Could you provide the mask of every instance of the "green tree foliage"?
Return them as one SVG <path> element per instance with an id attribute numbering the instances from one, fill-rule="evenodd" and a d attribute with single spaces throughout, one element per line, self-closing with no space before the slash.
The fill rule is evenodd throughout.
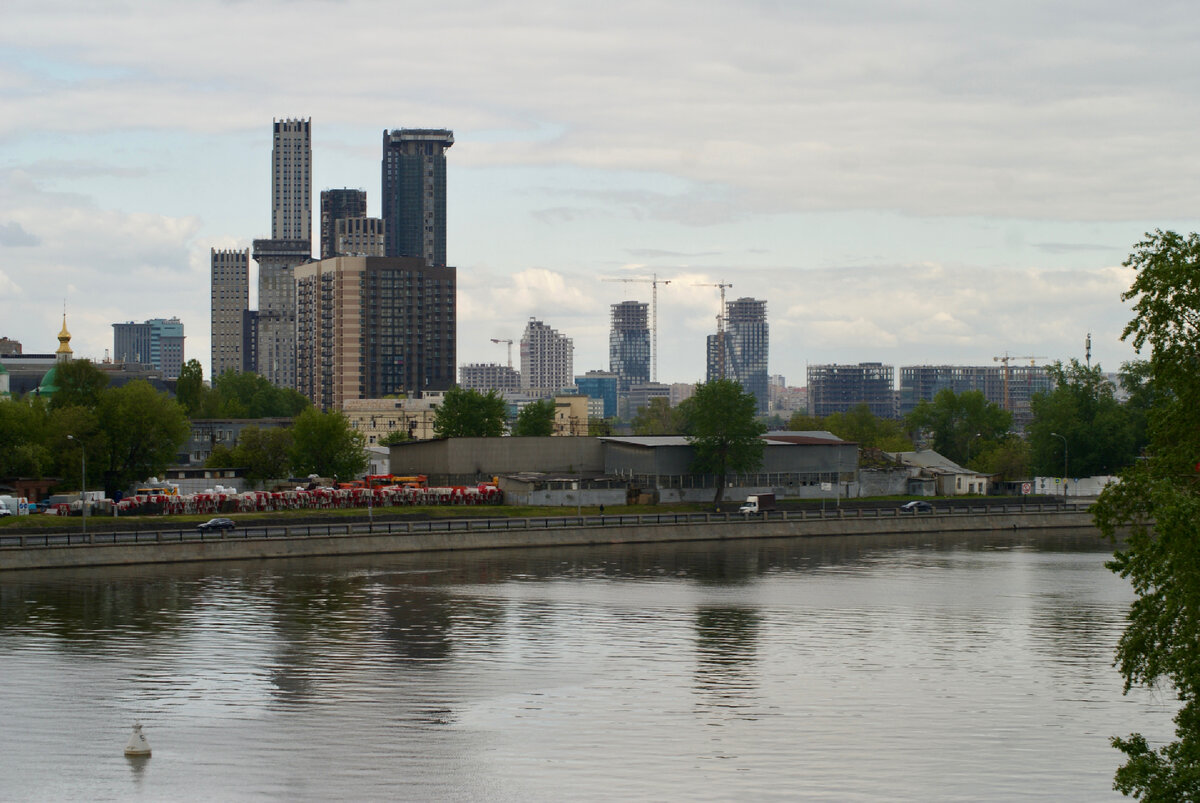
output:
<path id="1" fill-rule="evenodd" d="M 136 380 L 122 387 L 106 389 L 101 396 L 95 410 L 99 437 L 98 449 L 88 446 L 88 460 L 103 468 L 103 484 L 107 496 L 156 475 L 161 475 L 167 467 L 177 461 L 179 450 L 187 440 L 190 428 L 182 409 L 166 394 L 156 390 L 145 380 Z"/>
<path id="2" fill-rule="evenodd" d="M 20 400 L 0 399 L 0 459 L 0 476 L 41 477 L 54 472 L 54 456 L 47 443 L 49 424 L 49 414 L 45 401 L 38 397 Z"/>
<path id="3" fill-rule="evenodd" d="M 970 462 L 974 469 L 983 473 L 999 475 L 1002 480 L 1015 481 L 1027 479 L 1030 475 L 1030 452 L 1028 444 L 1023 438 L 1015 434 L 1009 433 L 999 440 L 987 443 L 978 447 L 978 453 L 973 449 Z"/>
<path id="4" fill-rule="evenodd" d="M 396 429 L 377 439 L 377 445 L 382 446 L 392 446 L 411 439 L 409 433 L 401 429 Z"/>
<path id="5" fill-rule="evenodd" d="M 613 435 L 613 423 L 611 419 L 601 418 L 589 418 L 588 427 L 588 435 L 592 437 L 604 437 Z"/>
<path id="6" fill-rule="evenodd" d="M 70 406 L 95 407 L 99 400 L 101 392 L 108 386 L 109 381 L 108 376 L 93 364 L 90 360 L 80 359 L 56 363 L 54 382 L 58 388 L 51 397 L 50 406 L 52 410 Z"/>
<path id="7" fill-rule="evenodd" d="M 529 437 L 543 437 L 552 435 L 554 430 L 555 404 L 553 400 L 539 400 L 525 405 L 518 414 L 512 429 L 512 436 Z"/>
<path id="8" fill-rule="evenodd" d="M 1128 761 L 1116 773 L 1114 788 L 1147 801 L 1200 800 L 1200 484 L 1197 480 L 1200 457 L 1200 427 L 1196 424 L 1200 400 L 1200 236 L 1157 231 L 1138 244 L 1125 264 L 1139 273 L 1123 300 L 1135 299 L 1135 315 L 1122 334 L 1140 352 L 1149 349 L 1148 384 L 1152 391 L 1147 423 L 1150 439 L 1147 459 L 1122 473 L 1121 483 L 1107 488 L 1094 508 L 1097 525 L 1110 537 L 1126 534 L 1108 567 L 1130 581 L 1136 595 L 1117 649 L 1117 663 L 1128 689 L 1135 685 L 1173 687 L 1181 705 L 1175 717 L 1175 741 L 1154 749 L 1141 734 L 1113 739 L 1113 745 L 1125 753 Z"/>
<path id="9" fill-rule="evenodd" d="M 1032 421 L 1027 430 L 1033 471 L 1039 475 L 1059 476 L 1066 467 L 1073 478 L 1113 473 L 1131 464 L 1137 457 L 1141 447 L 1136 441 L 1136 422 L 1115 398 L 1115 388 L 1104 376 L 1099 364 L 1090 368 L 1073 359 L 1067 366 L 1057 363 L 1047 367 L 1055 386 L 1051 392 L 1035 395 L 1031 402 Z"/>
<path id="10" fill-rule="evenodd" d="M 503 435 L 507 414 L 506 402 L 493 390 L 483 394 L 473 389 L 467 390 L 455 387 L 446 392 L 436 413 L 433 427 L 436 437 L 497 437 Z"/>
<path id="11" fill-rule="evenodd" d="M 867 404 L 860 404 L 843 413 L 835 413 L 825 418 L 819 428 L 826 430 L 844 440 L 854 442 L 867 449 L 874 448 L 886 451 L 907 451 L 912 449 L 912 441 L 905 435 L 903 427 L 899 421 L 881 418 L 873 414 Z"/>
<path id="12" fill-rule="evenodd" d="M 291 469 L 293 441 L 291 428 L 261 428 L 249 425 L 242 430 L 234 447 L 230 449 L 221 444 L 214 447 L 206 464 L 210 468 L 240 467 L 246 469 L 246 478 L 255 486 L 267 479 L 281 479 L 291 476 Z"/>
<path id="13" fill-rule="evenodd" d="M 765 432 L 764 426 L 756 420 L 757 402 L 753 395 L 744 392 L 740 383 L 730 380 L 717 380 L 698 385 L 687 411 L 691 431 L 688 438 L 696 453 L 691 469 L 697 473 L 715 474 L 718 480 L 713 506 L 720 505 L 728 472 L 747 473 L 756 471 L 762 466 L 764 443 L 760 436 Z"/>
<path id="14" fill-rule="evenodd" d="M 201 405 L 202 418 L 244 418 L 293 417 L 312 406 L 307 398 L 295 390 L 275 387 L 258 374 L 227 371 L 217 378 L 212 394 L 206 394 Z"/>
<path id="15" fill-rule="evenodd" d="M 291 431 L 293 440 L 292 455 L 292 467 L 296 474 L 302 476 L 312 474 L 344 480 L 359 476 L 365 472 L 368 462 L 365 450 L 365 436 L 351 426 L 346 416 L 339 411 L 322 412 L 310 407 L 296 417 Z"/>
<path id="16" fill-rule="evenodd" d="M 197 418 L 203 407 L 204 397 L 209 391 L 203 382 L 203 370 L 201 365 L 197 360 L 193 359 L 187 361 L 182 368 L 176 384 L 176 399 L 189 418 Z"/>
<path id="17" fill-rule="evenodd" d="M 684 435 L 687 427 L 687 408 L 682 405 L 673 408 L 667 398 L 658 397 L 650 399 L 647 405 L 639 408 L 631 423 L 631 432 L 637 436 Z"/>
<path id="18" fill-rule="evenodd" d="M 1004 438 L 1012 423 L 1012 415 L 998 405 L 987 401 L 982 392 L 970 390 L 958 395 L 952 389 L 943 389 L 936 394 L 932 402 L 922 400 L 905 419 L 910 432 L 931 433 L 933 450 L 965 467 L 971 457 L 979 458 L 982 454 L 996 448 Z"/>
<path id="19" fill-rule="evenodd" d="M 825 425 L 819 417 L 809 415 L 806 412 L 798 412 L 793 413 L 787 424 L 786 428 L 791 431 L 825 431 Z"/>

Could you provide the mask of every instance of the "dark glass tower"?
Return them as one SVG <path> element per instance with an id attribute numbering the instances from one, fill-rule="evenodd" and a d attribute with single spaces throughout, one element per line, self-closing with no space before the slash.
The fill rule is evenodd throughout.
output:
<path id="1" fill-rule="evenodd" d="M 454 143 L 453 132 L 442 129 L 399 129 L 383 133 L 382 178 L 382 212 L 385 223 L 385 254 L 389 257 L 421 257 L 430 267 L 447 265 L 446 242 L 446 164 L 445 153 Z"/>

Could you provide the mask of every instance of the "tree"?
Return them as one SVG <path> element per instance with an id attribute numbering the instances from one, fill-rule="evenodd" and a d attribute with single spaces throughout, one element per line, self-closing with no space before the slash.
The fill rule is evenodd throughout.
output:
<path id="1" fill-rule="evenodd" d="M 14 476 L 41 477 L 53 470 L 54 456 L 47 444 L 49 414 L 44 401 L 37 396 L 22 400 L 0 399 L 0 447 L 0 476 Z"/>
<path id="2" fill-rule="evenodd" d="M 826 431 L 822 420 L 818 417 L 809 415 L 805 412 L 798 412 L 793 413 L 786 426 L 789 431 Z"/>
<path id="3" fill-rule="evenodd" d="M 507 404 L 493 389 L 484 394 L 474 389 L 466 390 L 456 387 L 446 392 L 436 413 L 433 427 L 435 435 L 442 438 L 457 437 L 497 437 L 503 435 L 507 414 Z"/>
<path id="4" fill-rule="evenodd" d="M 401 429 L 396 429 L 377 439 L 377 445 L 390 447 L 411 439 L 409 433 Z"/>
<path id="5" fill-rule="evenodd" d="M 519 413 L 512 429 L 512 436 L 529 437 L 543 437 L 552 435 L 554 430 L 555 404 L 553 400 L 542 400 L 527 404 Z"/>
<path id="6" fill-rule="evenodd" d="M 715 474 L 717 481 L 714 506 L 720 505 L 728 472 L 746 473 L 757 471 L 762 465 L 764 442 L 760 437 L 766 429 L 756 419 L 757 401 L 755 396 L 744 392 L 740 383 L 730 380 L 716 380 L 698 385 L 688 410 L 691 433 L 688 438 L 696 453 L 691 467 L 694 472 Z"/>
<path id="7" fill-rule="evenodd" d="M 1032 420 L 1027 430 L 1033 470 L 1040 475 L 1058 476 L 1065 469 L 1074 477 L 1113 473 L 1133 462 L 1141 449 L 1135 441 L 1135 423 L 1115 397 L 1115 389 L 1104 375 L 1099 364 L 1089 368 L 1073 358 L 1067 366 L 1056 363 L 1047 368 L 1055 386 L 1051 392 L 1035 395 L 1031 402 Z"/>
<path id="8" fill-rule="evenodd" d="M 202 408 L 204 397 L 209 391 L 203 383 L 203 370 L 201 365 L 196 359 L 191 359 L 184 364 L 176 383 L 176 400 L 183 408 L 189 418 L 197 417 Z"/>
<path id="9" fill-rule="evenodd" d="M 588 435 L 591 437 L 604 437 L 613 435 L 613 424 L 611 419 L 601 418 L 589 418 L 588 425 Z"/>
<path id="10" fill-rule="evenodd" d="M 256 426 L 247 426 L 240 432 L 237 442 L 230 455 L 234 466 L 247 468 L 246 478 L 256 485 L 266 479 L 276 479 L 285 478 L 291 475 L 291 451 L 293 447 L 293 436 L 291 428 L 283 427 L 275 427 L 262 429 Z"/>
<path id="11" fill-rule="evenodd" d="M 210 404 L 206 402 L 202 406 L 205 417 L 246 418 L 293 417 L 311 406 L 308 399 L 293 389 L 275 387 L 263 377 L 253 373 L 227 371 L 219 376 L 214 383 L 214 403 Z"/>
<path id="12" fill-rule="evenodd" d="M 1148 416 L 1149 446 L 1146 458 L 1121 474 L 1121 482 L 1106 489 L 1094 507 L 1096 523 L 1107 536 L 1126 535 L 1108 567 L 1131 582 L 1135 595 L 1116 654 L 1127 692 L 1133 685 L 1157 686 L 1168 681 L 1181 704 L 1174 718 L 1176 740 L 1154 750 L 1140 733 L 1111 741 L 1128 759 L 1116 773 L 1114 788 L 1147 801 L 1200 800 L 1200 483 L 1196 482 L 1200 458 L 1200 428 L 1196 424 L 1200 385 L 1200 239 L 1194 232 L 1185 238 L 1173 232 L 1157 231 L 1137 246 L 1125 264 L 1139 273 L 1122 300 L 1136 299 L 1134 317 L 1122 332 L 1139 353 L 1149 348 L 1149 378 L 1154 390 Z"/>
<path id="13" fill-rule="evenodd" d="M 988 443 L 980 448 L 978 455 L 973 450 L 971 464 L 980 472 L 999 475 L 1002 480 L 1009 481 L 1023 480 L 1029 477 L 1030 456 L 1028 443 L 1021 437 L 1013 433 L 1009 433 L 1000 440 Z"/>
<path id="14" fill-rule="evenodd" d="M 101 395 L 95 411 L 100 440 L 99 454 L 89 443 L 88 454 L 104 471 L 103 482 L 106 495 L 112 497 L 116 492 L 155 475 L 161 475 L 167 467 L 177 461 L 180 448 L 187 440 L 190 429 L 187 419 L 179 405 L 166 394 L 156 390 L 146 380 L 135 380 L 122 387 L 106 389 Z"/>
<path id="15" fill-rule="evenodd" d="M 634 435 L 639 436 L 679 435 L 684 433 L 686 426 L 686 416 L 678 407 L 672 408 L 668 398 L 662 397 L 656 397 L 649 400 L 647 405 L 639 408 L 631 423 L 631 430 Z"/>
<path id="16" fill-rule="evenodd" d="M 341 479 L 348 479 L 364 473 L 368 464 L 365 448 L 365 436 L 351 426 L 346 416 L 339 411 L 322 412 L 310 407 L 296 417 L 292 430 L 292 467 L 297 475 L 306 476 L 310 474 Z"/>
<path id="17" fill-rule="evenodd" d="M 957 395 L 952 389 L 946 388 L 937 393 L 932 402 L 923 399 L 906 418 L 906 424 L 910 432 L 928 432 L 932 434 L 934 451 L 965 467 L 973 454 L 976 458 L 999 444 L 1011 426 L 1012 415 L 993 402 L 988 402 L 981 391 L 967 391 Z"/>
<path id="18" fill-rule="evenodd" d="M 54 369 L 55 375 L 54 379 L 57 389 L 51 397 L 50 406 L 52 410 L 69 406 L 95 407 L 103 390 L 108 386 L 109 381 L 108 376 L 87 359 L 79 359 L 57 363 Z"/>
<path id="19" fill-rule="evenodd" d="M 883 419 L 873 414 L 867 404 L 862 403 L 845 412 L 834 413 L 824 419 L 823 424 L 827 430 L 841 439 L 854 442 L 867 449 L 874 448 L 892 452 L 912 450 L 912 443 L 904 433 L 900 422 L 890 419 Z"/>

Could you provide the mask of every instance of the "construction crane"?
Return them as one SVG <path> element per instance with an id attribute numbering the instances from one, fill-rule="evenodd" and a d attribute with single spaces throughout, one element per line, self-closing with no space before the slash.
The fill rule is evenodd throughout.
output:
<path id="1" fill-rule="evenodd" d="M 657 382 L 657 336 L 658 332 L 657 323 L 657 286 L 661 284 L 666 285 L 671 284 L 670 280 L 657 280 L 657 274 L 651 274 L 650 278 L 644 277 L 615 277 L 602 279 L 603 281 L 610 282 L 637 283 L 648 283 L 652 285 L 651 319 L 652 348 L 651 353 L 651 377 L 653 382 Z"/>
<path id="2" fill-rule="evenodd" d="M 718 362 L 718 379 L 725 379 L 726 352 L 725 329 L 726 305 L 725 290 L 734 286 L 730 283 L 719 282 L 721 283 L 694 283 L 694 286 L 715 287 L 720 289 L 720 310 L 717 316 Z"/>
<path id="3" fill-rule="evenodd" d="M 1039 359 L 1048 359 L 1046 356 L 1024 355 L 1017 357 L 1009 355 L 1007 351 L 1003 355 L 993 357 L 994 362 L 1001 362 L 1004 366 L 1003 382 L 1004 404 L 1004 409 L 1011 412 L 1012 408 L 1010 398 L 1010 379 L 1009 362 L 1013 359 L 1029 359 L 1031 367 L 1035 365 L 1035 361 Z"/>
<path id="4" fill-rule="evenodd" d="M 514 341 L 511 339 L 504 339 L 490 338 L 491 342 L 498 344 L 502 343 L 507 344 L 508 368 L 512 369 L 512 348 Z"/>

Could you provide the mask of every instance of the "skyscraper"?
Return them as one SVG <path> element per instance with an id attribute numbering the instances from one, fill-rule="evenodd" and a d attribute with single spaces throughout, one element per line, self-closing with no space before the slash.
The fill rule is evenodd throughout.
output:
<path id="1" fill-rule="evenodd" d="M 155 318 L 141 323 L 130 322 L 113 324 L 114 332 L 113 359 L 119 362 L 134 362 L 153 366 L 163 372 L 164 378 L 175 379 L 179 377 L 184 362 L 184 326 L 176 316 L 170 319 Z"/>
<path id="2" fill-rule="evenodd" d="M 212 380 L 226 371 L 240 372 L 244 370 L 243 337 L 243 319 L 248 309 L 249 268 L 250 250 L 223 250 L 211 249 L 211 352 L 210 371 Z"/>
<path id="3" fill-rule="evenodd" d="M 446 152 L 454 143 L 453 132 L 443 129 L 399 129 L 383 133 L 382 175 L 382 212 L 385 224 L 386 243 L 385 252 L 388 257 L 421 257 L 430 265 L 446 265 Z"/>
<path id="4" fill-rule="evenodd" d="M 311 260 L 311 124 L 309 119 L 289 119 L 273 121 L 272 178 L 272 239 L 253 241 L 253 256 L 259 266 L 259 306 L 257 318 L 257 372 L 277 387 L 294 388 L 296 380 L 295 291 L 293 268 Z"/>
<path id="5" fill-rule="evenodd" d="M 539 320 L 530 318 L 520 342 L 521 376 L 522 388 L 532 393 L 550 395 L 573 385 L 573 341 Z"/>
<path id="6" fill-rule="evenodd" d="M 873 415 L 882 418 L 896 418 L 897 399 L 894 387 L 894 367 L 875 362 L 853 364 L 809 365 L 807 371 L 808 395 L 808 411 L 811 416 L 823 417 L 840 412 L 847 412 L 861 404 L 867 405 Z"/>
<path id="7" fill-rule="evenodd" d="M 611 305 L 610 352 L 610 371 L 619 377 L 619 391 L 626 394 L 633 385 L 650 382 L 651 343 L 648 322 L 648 304 L 631 300 Z"/>
<path id="8" fill-rule="evenodd" d="M 744 297 L 726 303 L 726 377 L 740 383 L 744 391 L 755 396 L 758 404 L 758 413 L 765 413 L 769 411 L 768 368 L 769 346 L 769 328 L 766 315 L 766 301 Z"/>
<path id="9" fill-rule="evenodd" d="M 456 359 L 456 270 L 452 267 L 428 267 L 420 258 L 339 257 L 301 265 L 295 269 L 297 300 L 297 389 L 323 409 L 339 409 L 347 399 L 378 398 L 391 394 L 446 390 L 454 384 Z"/>
<path id="10" fill-rule="evenodd" d="M 320 198 L 321 229 L 320 234 L 320 259 L 327 259 L 338 255 L 336 240 L 336 225 L 338 220 L 350 218 L 364 218 L 367 214 L 367 195 L 364 190 L 350 189 L 333 189 L 321 191 Z"/>
<path id="11" fill-rule="evenodd" d="M 273 120 L 272 179 L 272 240 L 311 241 L 311 119 L 306 119 Z"/>

